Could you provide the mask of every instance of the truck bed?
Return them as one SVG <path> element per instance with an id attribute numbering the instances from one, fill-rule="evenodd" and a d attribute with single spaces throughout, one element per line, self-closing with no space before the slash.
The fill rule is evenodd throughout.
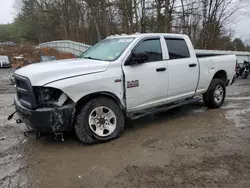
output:
<path id="1" fill-rule="evenodd" d="M 196 91 L 198 92 L 196 93 L 202 93 L 206 91 L 210 83 L 208 80 L 212 80 L 213 75 L 214 77 L 215 72 L 217 72 L 221 70 L 225 71 L 227 74 L 227 79 L 232 81 L 233 78 L 235 73 L 236 57 L 235 55 L 212 55 L 208 56 L 202 56 L 201 58 L 197 57 L 199 64 L 200 73 L 198 86 Z"/>

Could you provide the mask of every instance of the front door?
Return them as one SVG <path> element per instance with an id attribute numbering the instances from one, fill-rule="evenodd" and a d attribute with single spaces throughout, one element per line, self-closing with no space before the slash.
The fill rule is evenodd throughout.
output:
<path id="1" fill-rule="evenodd" d="M 144 39 L 138 43 L 136 47 L 131 51 L 140 52 L 146 52 L 148 56 L 148 60 L 145 62 L 140 64 L 123 66 L 123 70 L 125 75 L 125 85 L 127 106 L 127 110 L 131 112 L 132 111 L 137 111 L 148 108 L 156 106 L 162 103 L 166 100 L 167 95 L 168 83 L 168 76 L 167 61 L 163 61 L 162 47 L 160 38 L 150 38 L 148 39 Z"/>

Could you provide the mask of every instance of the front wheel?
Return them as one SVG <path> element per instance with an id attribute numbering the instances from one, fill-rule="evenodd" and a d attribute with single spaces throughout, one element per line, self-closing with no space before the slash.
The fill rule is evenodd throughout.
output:
<path id="1" fill-rule="evenodd" d="M 102 142 L 111 140 L 116 138 L 120 135 L 123 130 L 124 126 L 124 117 L 122 111 L 118 105 L 112 100 L 108 98 L 102 97 L 101 98 L 97 98 L 90 101 L 83 107 L 81 111 L 76 118 L 75 129 L 76 134 L 79 140 L 87 144 L 93 144 L 97 142 Z"/>
<path id="2" fill-rule="evenodd" d="M 207 91 L 203 95 L 203 99 L 205 106 L 207 106 L 209 108 L 217 108 L 221 107 L 225 99 L 226 91 L 225 84 L 223 80 L 219 79 L 213 79 Z"/>

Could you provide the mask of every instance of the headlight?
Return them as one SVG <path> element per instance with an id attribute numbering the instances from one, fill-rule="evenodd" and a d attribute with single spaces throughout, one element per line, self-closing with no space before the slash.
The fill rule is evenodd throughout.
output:
<path id="1" fill-rule="evenodd" d="M 51 106 L 62 106 L 67 100 L 68 99 L 67 95 L 60 90 L 55 88 L 45 87 L 35 87 L 34 90 L 36 96 L 36 100 L 38 104 L 38 106 L 42 107 Z"/>
<path id="2" fill-rule="evenodd" d="M 58 97 L 60 95 L 60 91 L 55 89 L 49 88 L 42 88 L 41 91 L 42 98 L 44 102 L 53 101 L 55 101 Z"/>

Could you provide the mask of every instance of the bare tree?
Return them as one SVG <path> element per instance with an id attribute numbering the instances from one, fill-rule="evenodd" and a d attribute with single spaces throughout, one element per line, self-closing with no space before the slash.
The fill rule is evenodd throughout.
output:
<path id="1" fill-rule="evenodd" d="M 210 49 L 215 48 L 221 48 L 220 40 L 225 42 L 229 34 L 228 22 L 232 20 L 235 13 L 240 11 L 248 0 L 155 0 L 15 0 L 19 2 L 19 14 L 17 17 L 21 25 L 25 26 L 29 32 L 36 36 L 37 41 L 42 42 L 51 40 L 66 39 L 85 42 L 86 43 L 93 44 L 111 34 L 142 32 L 172 32 L 183 33 L 189 35 L 197 47 Z"/>

